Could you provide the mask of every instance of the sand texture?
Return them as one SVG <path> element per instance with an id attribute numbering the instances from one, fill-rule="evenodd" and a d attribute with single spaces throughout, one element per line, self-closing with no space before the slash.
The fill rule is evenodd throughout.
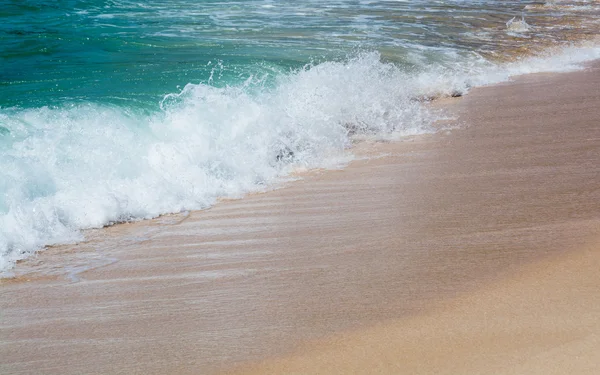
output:
<path id="1" fill-rule="evenodd" d="M 0 282 L 0 374 L 208 374 L 234 371 L 257 373 L 403 373 L 500 374 L 599 373 L 600 351 L 600 119 L 600 63 L 583 72 L 523 76 L 510 83 L 475 90 L 447 106 L 461 128 L 404 142 L 360 146 L 358 151 L 373 158 L 358 160 L 342 171 L 314 172 L 282 189 L 222 203 L 206 211 L 166 217 L 149 222 L 121 225 L 90 233 L 89 243 L 51 248 L 17 267 L 26 275 Z"/>
<path id="2" fill-rule="evenodd" d="M 365 329 L 305 345 L 290 356 L 240 368 L 235 374 L 505 374 L 518 375 L 587 374 L 592 375 L 600 373 L 600 264 L 599 247 L 590 247 L 562 259 L 537 263 L 534 267 L 526 267 L 520 275 L 471 294 L 463 296 L 441 307 L 421 316 L 387 322 Z"/>

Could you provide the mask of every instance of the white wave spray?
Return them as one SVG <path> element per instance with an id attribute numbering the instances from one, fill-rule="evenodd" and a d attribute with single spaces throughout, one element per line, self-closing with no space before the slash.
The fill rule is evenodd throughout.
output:
<path id="1" fill-rule="evenodd" d="M 578 63 L 600 57 L 600 48 L 570 48 L 554 57 L 532 59 L 499 67 L 478 58 L 459 61 L 452 67 L 431 66 L 416 72 L 406 71 L 392 64 L 383 63 L 377 53 L 364 53 L 345 62 L 327 62 L 279 76 L 274 87 L 260 89 L 252 79 L 237 87 L 218 88 L 202 84 L 189 84 L 179 93 L 165 96 L 159 113 L 144 113 L 129 108 L 92 104 L 70 104 L 60 108 L 0 109 L 0 272 L 9 270 L 14 264 L 44 246 L 82 240 L 81 230 L 133 219 L 147 219 L 163 214 L 209 207 L 220 197 L 240 197 L 246 193 L 267 188 L 298 166 L 309 168 L 334 166 L 350 145 L 354 134 L 382 137 L 428 132 L 435 117 L 418 98 L 464 93 L 469 87 L 507 80 L 510 75 L 540 71 L 574 69 Z"/>

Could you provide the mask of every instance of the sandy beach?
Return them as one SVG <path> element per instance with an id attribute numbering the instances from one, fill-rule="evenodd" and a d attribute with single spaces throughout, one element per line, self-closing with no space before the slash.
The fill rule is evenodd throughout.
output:
<path id="1" fill-rule="evenodd" d="M 442 105 L 454 118 L 454 129 L 401 142 L 360 145 L 356 152 L 367 156 L 338 171 L 313 171 L 282 189 L 223 202 L 208 210 L 164 217 L 153 221 L 119 225 L 89 233 L 90 240 L 84 244 L 54 247 L 17 266 L 18 277 L 0 281 L 0 374 L 212 374 L 222 373 L 333 374 L 337 373 L 424 374 L 597 374 L 600 367 L 600 179 L 600 64 L 594 63 L 585 71 L 557 74 L 538 74 L 518 77 L 512 82 L 473 90 L 466 96 Z"/>
<path id="2" fill-rule="evenodd" d="M 406 319 L 401 319 L 303 346 L 291 356 L 242 368 L 236 373 L 244 374 L 597 374 L 600 370 L 599 346 L 600 335 L 598 284 L 600 280 L 597 272 L 600 266 L 597 246 L 580 250 L 568 256 L 537 263 L 531 267 L 524 267 L 518 275 L 457 299 L 425 314 Z"/>

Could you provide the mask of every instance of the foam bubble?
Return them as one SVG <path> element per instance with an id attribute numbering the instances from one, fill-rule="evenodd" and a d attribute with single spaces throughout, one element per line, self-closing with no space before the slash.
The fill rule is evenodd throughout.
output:
<path id="1" fill-rule="evenodd" d="M 516 19 L 516 17 L 514 17 L 506 23 L 507 29 L 508 31 L 516 33 L 521 33 L 529 31 L 531 27 L 525 20 L 524 16 L 522 16 L 520 20 Z"/>

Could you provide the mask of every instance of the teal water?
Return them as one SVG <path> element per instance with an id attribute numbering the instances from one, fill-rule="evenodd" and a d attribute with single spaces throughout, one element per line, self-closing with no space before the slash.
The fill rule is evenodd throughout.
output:
<path id="1" fill-rule="evenodd" d="M 344 58 L 358 50 L 377 50 L 391 61 L 407 64 L 421 64 L 446 58 L 449 53 L 464 54 L 492 50 L 500 44 L 484 34 L 496 34 L 508 19 L 521 13 L 525 4 L 535 2 L 511 1 L 324 1 L 258 0 L 250 1 L 136 0 L 43 1 L 39 0 L 4 0 L 0 11 L 1 107 L 59 105 L 67 101 L 95 101 L 155 105 L 165 94 L 176 92 L 188 83 L 208 82 L 212 76 L 214 84 L 223 85 L 239 82 L 258 74 L 273 74 L 299 68 L 310 62 Z"/>
<path id="2" fill-rule="evenodd" d="M 0 272 L 46 245 L 82 240 L 81 229 L 211 206 L 218 197 L 238 197 L 250 191 L 267 189 L 296 168 L 338 166 L 350 157 L 346 151 L 357 138 L 391 138 L 432 131 L 430 125 L 438 117 L 421 104 L 424 98 L 461 94 L 473 86 L 505 80 L 512 74 L 569 68 L 579 62 L 600 56 L 597 46 L 575 47 L 543 57 L 507 63 L 532 46 L 560 45 L 563 41 L 594 34 L 598 19 L 598 5 L 592 1 L 572 1 L 546 5 L 533 1 L 453 0 L 444 1 L 316 0 L 219 0 L 72 0 L 68 1 L 2 0 L 0 4 Z M 507 29 L 506 21 L 523 15 L 528 26 Z"/>

